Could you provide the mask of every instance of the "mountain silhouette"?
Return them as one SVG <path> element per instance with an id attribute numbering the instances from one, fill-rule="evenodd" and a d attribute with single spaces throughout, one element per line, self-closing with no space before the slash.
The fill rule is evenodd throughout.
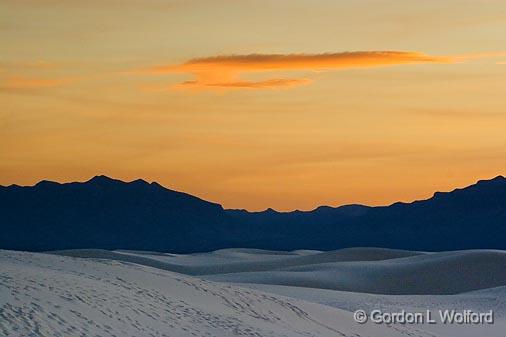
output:
<path id="1" fill-rule="evenodd" d="M 0 186 L 0 248 L 34 251 L 80 248 L 131 249 L 187 253 L 231 247 L 246 247 L 281 250 L 308 249 L 328 250 L 354 246 L 372 246 L 418 250 L 443 250 L 481 248 L 506 249 L 506 178 L 501 176 L 450 192 L 436 192 L 432 198 L 408 203 L 396 203 L 389 206 L 373 207 L 358 205 L 347 205 L 335 208 L 323 206 L 311 211 L 278 212 L 271 209 L 260 212 L 250 212 L 243 210 L 224 210 L 221 205 L 203 200 L 194 196 L 168 189 L 154 182 L 150 183 L 140 179 L 127 183 L 104 176 L 97 176 L 85 182 L 59 183 L 44 180 L 33 186 Z"/>

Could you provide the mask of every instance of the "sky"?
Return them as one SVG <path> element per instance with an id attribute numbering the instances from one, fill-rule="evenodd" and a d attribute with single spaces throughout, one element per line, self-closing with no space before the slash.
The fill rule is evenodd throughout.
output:
<path id="1" fill-rule="evenodd" d="M 229 208 L 293 210 L 356 203 L 376 205 L 427 198 L 437 191 L 447 191 L 506 173 L 506 0 L 451 0 L 429 1 L 383 0 L 334 1 L 172 0 L 0 0 L 0 185 L 31 185 L 42 179 L 64 182 L 84 181 L 99 173 L 127 181 L 141 178 L 215 202 Z"/>

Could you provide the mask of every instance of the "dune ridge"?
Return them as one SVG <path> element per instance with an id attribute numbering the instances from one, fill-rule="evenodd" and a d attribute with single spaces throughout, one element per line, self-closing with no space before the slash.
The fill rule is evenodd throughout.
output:
<path id="1" fill-rule="evenodd" d="M 334 262 L 367 261 L 385 260 L 389 259 L 419 255 L 425 253 L 381 248 L 369 248 L 349 248 L 327 252 L 298 250 L 289 252 L 254 249 L 224 249 L 206 253 L 182 254 L 173 254 L 150 252 L 128 251 L 112 251 L 92 249 L 82 249 L 54 251 L 48 253 L 75 257 L 109 259 L 139 264 L 189 275 L 210 275 L 232 273 L 278 270 L 284 268 Z"/>
<path id="2" fill-rule="evenodd" d="M 318 304 L 221 283 L 217 283 L 145 266 L 107 259 L 82 259 L 48 254 L 5 251 L 0 252 L 0 336 L 26 336 L 49 337 L 59 336 L 78 337 L 84 336 L 223 337 L 249 336 L 254 337 L 345 337 L 391 337 L 414 336 L 427 337 L 435 335 L 410 327 L 393 327 L 354 323 L 350 312 Z"/>
<path id="3" fill-rule="evenodd" d="M 107 259 L 142 265 L 221 282 L 291 286 L 377 294 L 403 295 L 454 294 L 506 285 L 506 252 L 498 250 L 472 250 L 428 253 L 378 248 L 350 248 L 328 252 L 310 251 L 276 252 L 246 249 L 229 249 L 206 253 L 183 255 L 146 252 L 91 250 L 74 250 L 50 252 L 54 254 L 99 259 Z"/>
<path id="4" fill-rule="evenodd" d="M 403 295 L 456 294 L 476 290 L 502 286 L 506 285 L 506 252 L 494 250 L 472 250 L 466 251 L 445 252 L 424 254 L 414 256 L 375 261 L 361 261 L 324 263 L 285 268 L 277 270 L 262 272 L 247 272 L 230 274 L 212 275 L 206 277 L 211 280 L 225 282 L 269 284 L 337 290 L 366 293 Z"/>

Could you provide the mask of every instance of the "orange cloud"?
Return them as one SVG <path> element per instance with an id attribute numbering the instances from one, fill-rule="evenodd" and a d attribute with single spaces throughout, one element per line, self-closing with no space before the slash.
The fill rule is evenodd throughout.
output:
<path id="1" fill-rule="evenodd" d="M 193 74 L 197 79 L 175 85 L 174 88 L 183 88 L 204 89 L 217 88 L 228 89 L 237 88 L 260 89 L 269 89 L 283 87 L 290 87 L 310 83 L 309 79 L 302 78 L 290 79 L 269 79 L 256 82 L 241 80 L 238 76 L 245 73 L 262 72 L 291 71 L 319 71 L 390 66 L 405 64 L 436 63 L 446 63 L 453 62 L 452 58 L 446 57 L 432 56 L 416 52 L 384 51 L 361 51 L 357 52 L 328 53 L 320 54 L 260 54 L 238 55 L 224 55 L 192 59 L 182 64 L 157 66 L 144 70 L 143 73 L 154 74 L 186 73 Z"/>
<path id="2" fill-rule="evenodd" d="M 300 79 L 271 79 L 260 81 L 239 81 L 217 82 L 202 82 L 197 80 L 191 81 L 186 81 L 176 85 L 172 88 L 181 89 L 201 89 L 206 88 L 208 89 L 213 88 L 236 89 L 267 89 L 286 88 L 293 87 L 310 83 L 312 81 L 309 79 L 302 78 Z"/>
<path id="3" fill-rule="evenodd" d="M 214 67 L 247 71 L 288 70 L 318 70 L 363 67 L 370 67 L 412 63 L 428 63 L 449 61 L 449 58 L 431 56 L 415 52 L 381 51 L 365 51 L 359 52 L 327 53 L 321 54 L 259 54 L 239 55 L 219 56 L 194 59 L 177 66 L 159 67 L 152 68 L 153 72 L 196 71 L 206 71 Z"/>

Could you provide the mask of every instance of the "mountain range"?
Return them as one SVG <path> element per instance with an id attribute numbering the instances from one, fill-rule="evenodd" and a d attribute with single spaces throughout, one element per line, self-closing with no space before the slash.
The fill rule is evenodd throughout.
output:
<path id="1" fill-rule="evenodd" d="M 149 183 L 141 179 L 129 182 L 125 182 L 104 176 L 97 176 L 85 182 L 61 183 L 42 181 L 33 186 L 0 186 L 0 249 L 40 251 L 81 248 L 122 249 L 191 253 L 233 247 L 245 247 L 278 250 L 310 249 L 327 250 L 356 246 L 369 246 L 432 251 L 483 248 L 506 249 L 506 178 L 501 176 L 488 180 L 480 180 L 476 184 L 449 192 L 437 192 L 429 199 L 406 203 L 397 203 L 387 206 L 374 207 L 359 205 L 348 205 L 337 207 L 322 206 L 310 211 L 279 212 L 270 209 L 260 212 L 250 212 L 243 210 L 226 210 L 220 205 L 183 193 L 168 189 L 155 182 Z"/>

